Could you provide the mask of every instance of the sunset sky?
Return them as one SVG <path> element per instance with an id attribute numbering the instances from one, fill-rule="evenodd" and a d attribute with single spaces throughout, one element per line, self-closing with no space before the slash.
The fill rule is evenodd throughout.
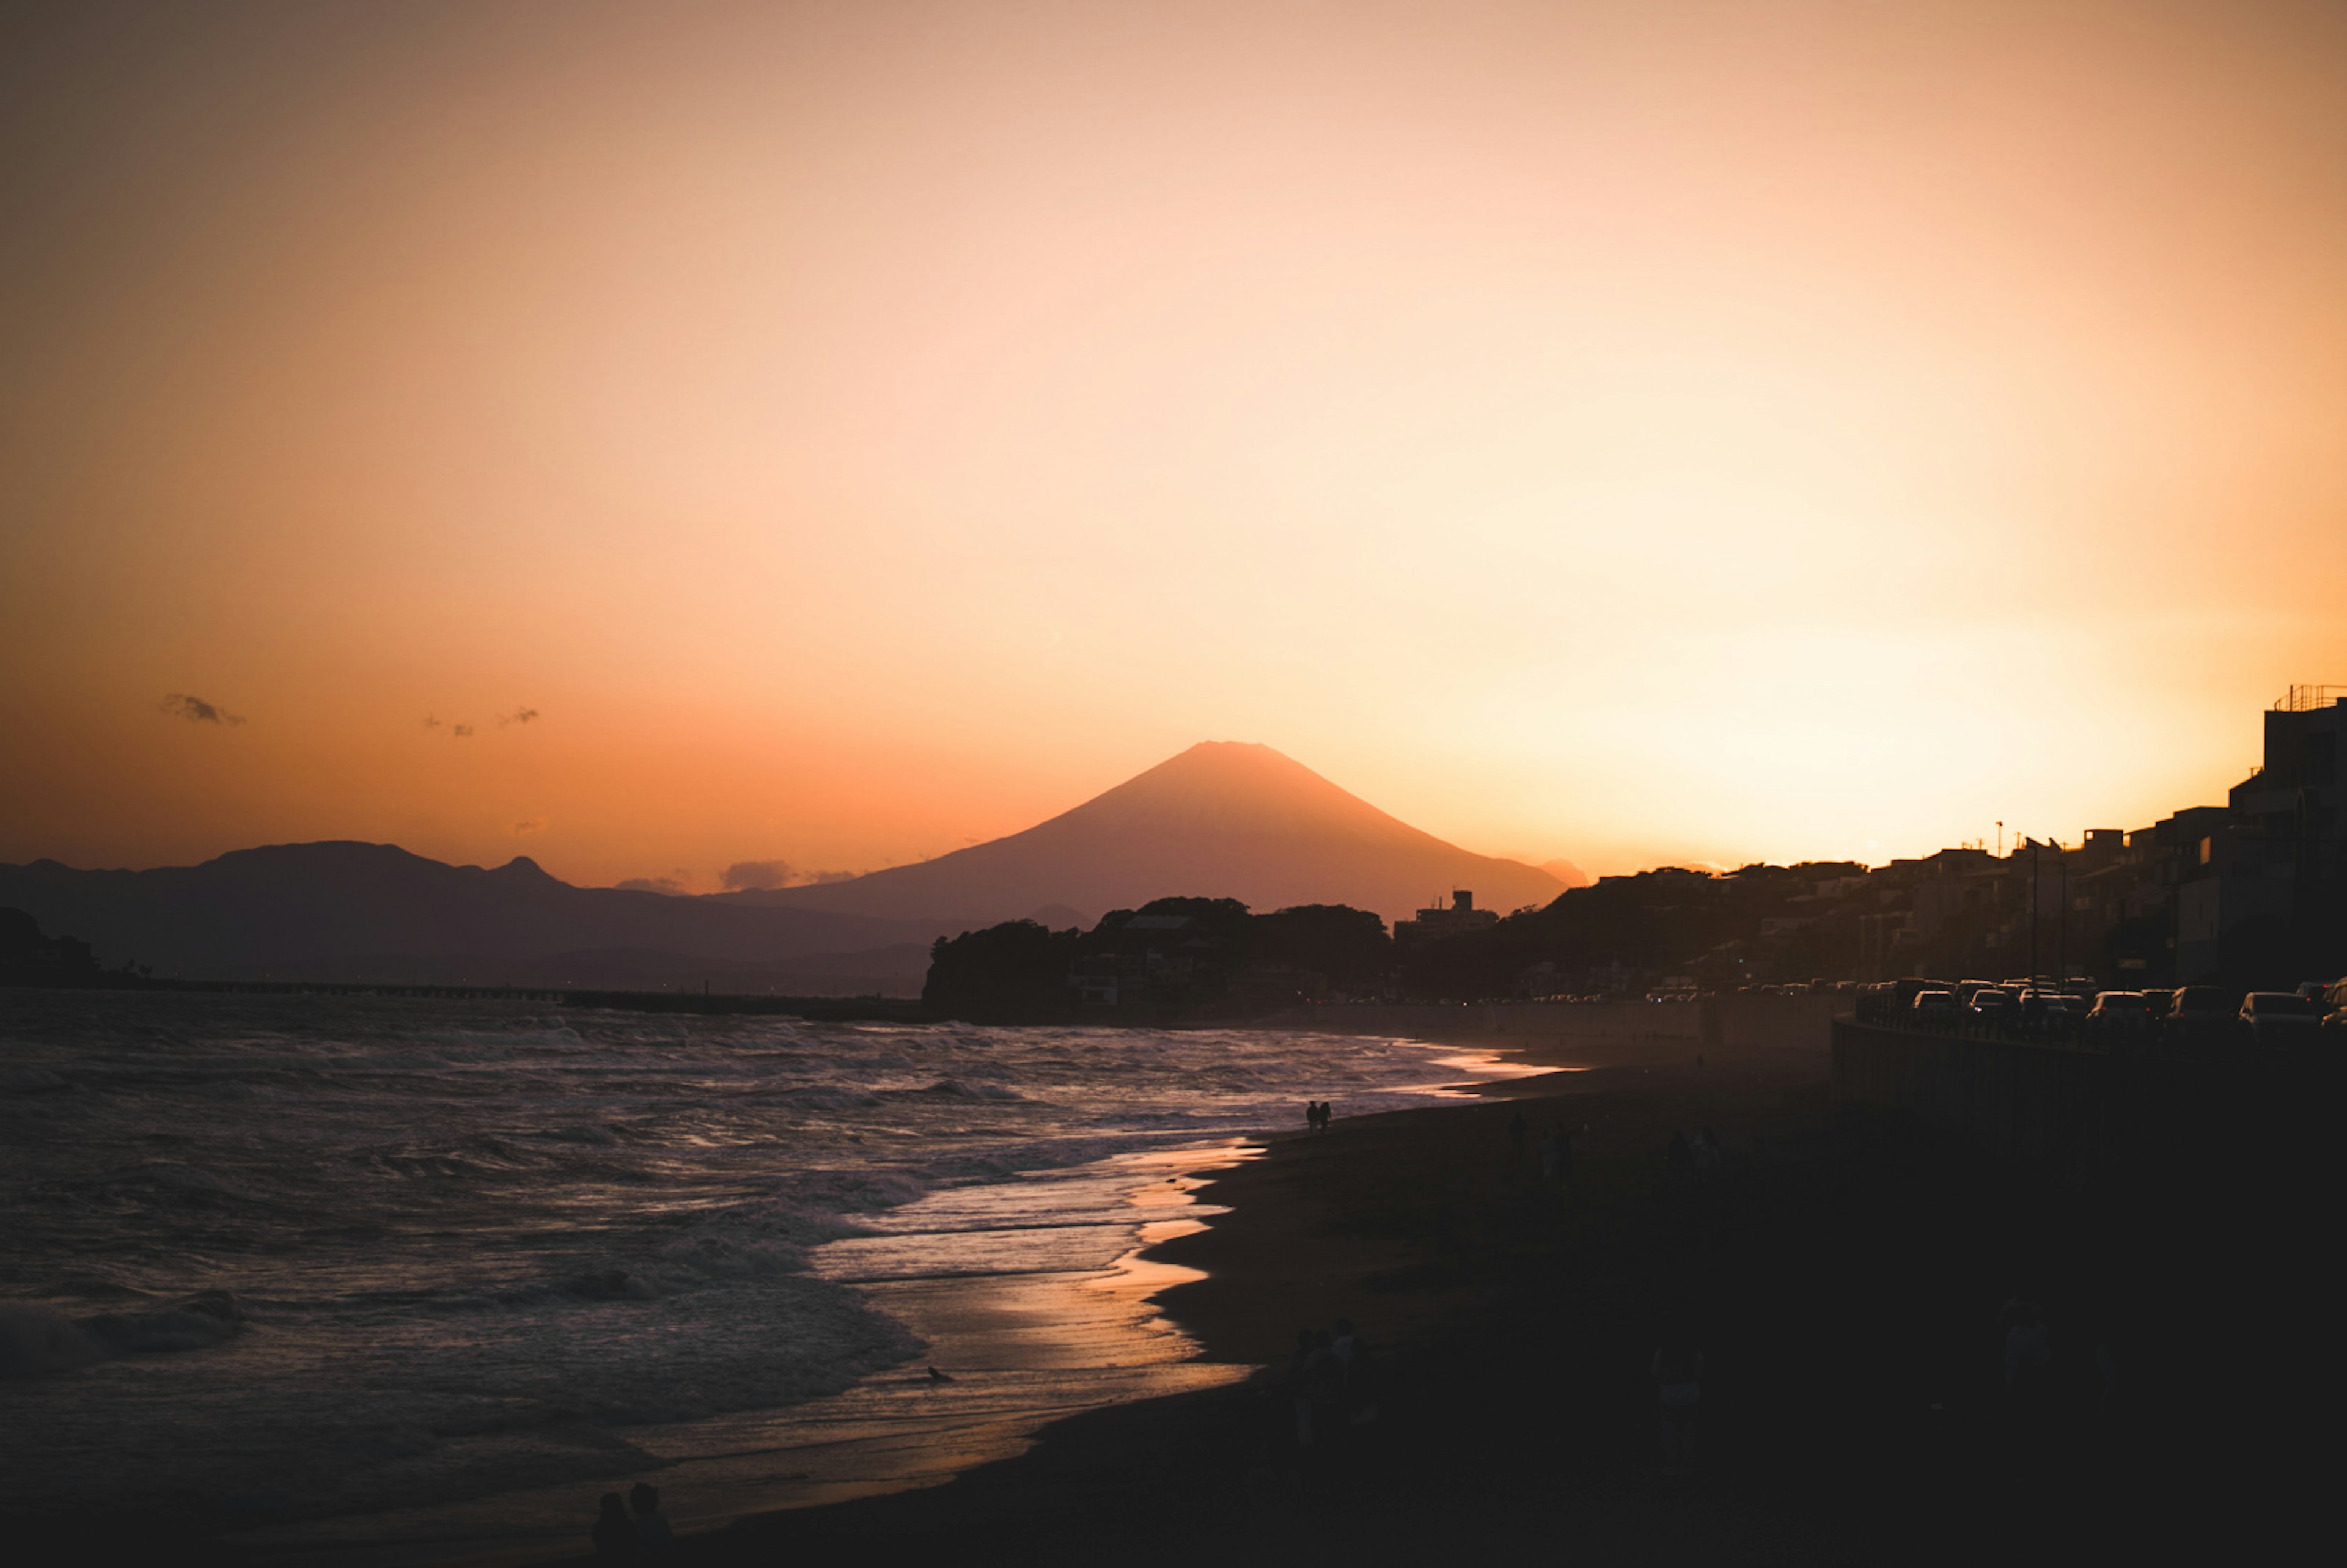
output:
<path id="1" fill-rule="evenodd" d="M 9 7 L 0 46 L 0 860 L 151 866 L 260 843 L 352 836 L 491 865 L 524 852 L 573 882 L 665 876 L 707 891 L 733 861 L 863 870 L 1026 827 L 1204 738 L 1266 742 L 1406 820 L 1475 850 L 1619 872 L 1663 863 L 1906 856 L 2005 831 L 2066 837 L 2213 801 L 2258 758 L 2260 712 L 2293 682 L 2347 682 L 2347 9 L 2332 5 L 920 5 L 383 4 Z"/>

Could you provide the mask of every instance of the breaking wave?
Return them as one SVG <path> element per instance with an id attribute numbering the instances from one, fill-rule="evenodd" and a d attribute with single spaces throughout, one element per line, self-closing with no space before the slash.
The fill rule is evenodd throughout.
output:
<path id="1" fill-rule="evenodd" d="M 1337 1096 L 1349 1112 L 1412 1102 L 1427 1054 L 1397 1042 L 1242 1032 L 806 1024 L 784 1019 L 535 1012 L 526 1004 L 352 998 L 0 994 L 0 1366 L 15 1412 L 0 1429 L 0 1504 L 133 1507 L 203 1494 L 267 1516 L 353 1511 L 610 1472 L 630 1424 L 771 1408 L 835 1392 L 920 1348 L 817 1254 L 891 1226 L 890 1213 L 943 1189 L 998 1184 L 1155 1147 L 1191 1146 L 1296 1122 L 1304 1100 Z"/>
<path id="2" fill-rule="evenodd" d="M 78 1318 L 38 1304 L 0 1301 L 0 1377 L 15 1378 L 62 1371 L 120 1356 L 209 1348 L 242 1331 L 245 1317 L 233 1295 L 224 1291 L 204 1291 L 169 1307 L 140 1313 L 104 1313 Z"/>

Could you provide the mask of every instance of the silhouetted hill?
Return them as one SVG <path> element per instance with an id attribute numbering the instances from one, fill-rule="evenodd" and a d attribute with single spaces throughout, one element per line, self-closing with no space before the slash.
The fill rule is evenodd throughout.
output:
<path id="1" fill-rule="evenodd" d="M 237 850 L 196 866 L 141 870 L 76 870 L 51 860 L 0 867 L 0 903 L 84 938 L 108 965 L 134 960 L 167 976 L 558 984 L 692 983 L 712 968 L 789 976 L 794 958 L 839 972 L 858 968 L 841 955 L 927 941 L 943 930 L 938 921 L 890 921 L 826 911 L 569 886 L 523 857 L 495 868 L 447 866 L 389 845 L 333 842 Z"/>
<path id="2" fill-rule="evenodd" d="M 76 987 L 99 984 L 110 978 L 100 968 L 88 945 L 68 935 L 45 936 L 36 918 L 22 909 L 0 907 L 0 985 Z"/>
<path id="3" fill-rule="evenodd" d="M 1204 743 L 1066 813 L 1026 831 L 915 865 L 821 886 L 717 896 L 716 901 L 850 913 L 874 918 L 945 917 L 957 926 L 981 927 L 1056 905 L 1089 918 L 1168 895 L 1229 896 L 1265 911 L 1302 904 L 1345 904 L 1395 919 L 1459 887 L 1474 889 L 1480 903 L 1503 910 L 1553 899 L 1565 886 L 1554 876 L 1520 863 L 1472 854 L 1406 825 L 1266 745 L 1234 743 Z"/>

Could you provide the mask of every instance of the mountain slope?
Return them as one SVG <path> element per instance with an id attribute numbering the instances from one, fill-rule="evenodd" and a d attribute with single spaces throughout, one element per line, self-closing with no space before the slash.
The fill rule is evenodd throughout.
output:
<path id="1" fill-rule="evenodd" d="M 167 975 L 496 982 L 527 972 L 537 983 L 605 984 L 596 955 L 626 952 L 631 973 L 658 969 L 680 982 L 705 962 L 769 966 L 795 958 L 926 941 L 941 928 L 934 922 L 887 921 L 813 909 L 744 907 L 712 900 L 566 885 L 523 857 L 494 869 L 447 866 L 389 845 L 333 841 L 236 851 L 196 866 L 143 870 L 77 870 L 50 860 L 0 867 L 0 906 L 30 911 L 46 928 L 82 938 L 110 965 L 134 959 Z M 559 958 L 580 972 L 556 977 L 542 961 Z"/>
<path id="2" fill-rule="evenodd" d="M 898 919 L 924 915 L 969 926 L 1020 917 L 1056 903 L 1091 917 L 1165 895 L 1235 896 L 1260 911 L 1303 903 L 1346 903 L 1397 918 L 1456 887 L 1473 889 L 1480 904 L 1503 910 L 1555 897 L 1566 886 L 1549 873 L 1512 861 L 1475 855 L 1408 825 L 1266 745 L 1204 742 L 1067 813 L 1017 834 L 915 865 L 815 886 L 724 896 L 718 899 Z"/>

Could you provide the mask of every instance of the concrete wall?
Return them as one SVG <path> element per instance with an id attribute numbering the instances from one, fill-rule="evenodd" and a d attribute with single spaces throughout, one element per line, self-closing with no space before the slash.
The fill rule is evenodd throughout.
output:
<path id="1" fill-rule="evenodd" d="M 2122 1160 L 2173 1160 L 2201 1138 L 2194 1130 L 2215 1119 L 2231 1119 L 2289 1090 L 2290 1075 L 2260 1072 L 2251 1064 L 2199 1058 L 2109 1053 L 2067 1046 L 1932 1034 L 1837 1020 L 1831 1027 L 1834 1093 L 1839 1100 L 1899 1108 L 1971 1141 L 1996 1157 L 2083 1171 Z"/>
<path id="2" fill-rule="evenodd" d="M 1935 1125 L 1965 1136 L 2000 1157 L 2035 1163 L 2059 1159 L 2084 1140 L 2105 1106 L 2106 1057 L 2063 1047 L 1939 1035 L 1838 1021 L 1831 1029 L 1834 1090 L 1837 1099 L 1901 1108 Z"/>

